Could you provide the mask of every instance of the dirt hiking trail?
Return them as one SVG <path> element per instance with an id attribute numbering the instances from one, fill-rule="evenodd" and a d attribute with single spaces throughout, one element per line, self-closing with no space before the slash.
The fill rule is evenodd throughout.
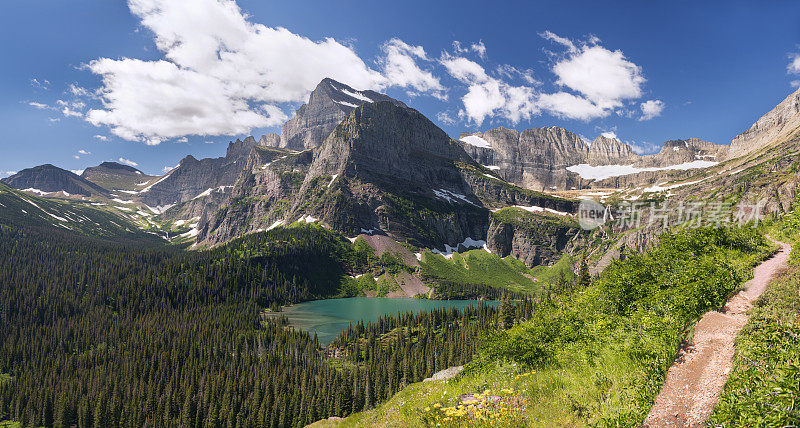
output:
<path id="1" fill-rule="evenodd" d="M 754 278 L 745 284 L 745 288 L 726 303 L 722 312 L 712 311 L 706 313 L 696 325 L 692 342 L 680 350 L 678 357 L 668 371 L 662 388 L 656 398 L 653 406 L 644 422 L 644 427 L 702 427 L 712 411 L 728 378 L 732 365 L 735 338 L 749 318 L 747 312 L 752 307 L 752 303 L 765 291 L 770 281 L 778 271 L 786 268 L 791 246 L 777 241 L 781 248 L 774 256 L 758 265 L 754 271 Z"/>

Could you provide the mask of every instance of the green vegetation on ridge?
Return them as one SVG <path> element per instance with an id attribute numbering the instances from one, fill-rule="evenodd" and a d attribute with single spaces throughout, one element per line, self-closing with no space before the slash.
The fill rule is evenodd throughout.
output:
<path id="1" fill-rule="evenodd" d="M 586 288 L 581 288 L 538 307 L 528 319 L 490 339 L 462 375 L 451 381 L 412 385 L 375 410 L 356 414 L 333 426 L 420 426 L 427 420 L 443 426 L 489 426 L 488 422 L 475 419 L 472 414 L 448 415 L 440 409 L 458 409 L 462 395 L 482 393 L 523 404 L 507 415 L 496 417 L 491 426 L 535 426 L 568 425 L 633 426 L 640 424 L 651 406 L 665 375 L 690 327 L 705 311 L 717 307 L 751 275 L 751 267 L 773 251 L 767 240 L 752 229 L 700 228 L 665 234 L 660 237 L 657 245 L 646 253 L 628 254 L 625 260 L 615 262 Z"/>

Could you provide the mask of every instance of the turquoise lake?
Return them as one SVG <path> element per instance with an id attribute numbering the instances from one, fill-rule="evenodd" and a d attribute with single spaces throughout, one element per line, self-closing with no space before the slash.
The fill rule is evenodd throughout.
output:
<path id="1" fill-rule="evenodd" d="M 284 309 L 280 314 L 285 315 L 293 327 L 307 331 L 312 334 L 316 333 L 321 344 L 327 345 L 351 324 L 355 324 L 360 320 L 366 322 L 375 321 L 386 315 L 395 315 L 408 312 L 419 313 L 442 307 L 447 308 L 463 308 L 477 305 L 482 301 L 474 300 L 434 300 L 411 298 L 383 298 L 356 297 L 350 298 L 320 300 L 300 303 Z M 495 301 L 483 302 L 494 306 L 500 303 Z"/>

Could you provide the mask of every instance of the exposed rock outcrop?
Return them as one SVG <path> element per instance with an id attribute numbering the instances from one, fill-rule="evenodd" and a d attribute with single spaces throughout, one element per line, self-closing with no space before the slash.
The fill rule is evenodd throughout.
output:
<path id="1" fill-rule="evenodd" d="M 624 164 L 632 162 L 637 156 L 631 147 L 614 137 L 609 137 L 602 135 L 596 138 L 589 146 L 587 160 L 589 164 L 596 165 Z"/>
<path id="2" fill-rule="evenodd" d="M 385 101 L 404 106 L 404 104 L 385 95 L 370 90 L 358 91 L 345 84 L 326 78 L 321 81 L 310 95 L 308 103 L 301 106 L 296 112 L 293 118 L 286 122 L 281 128 L 280 147 L 298 150 L 313 148 L 319 146 L 337 125 L 355 108 L 365 103 Z"/>
<path id="3" fill-rule="evenodd" d="M 252 148 L 256 146 L 256 141 L 252 136 L 229 144 L 225 157 L 197 159 L 190 155 L 181 160 L 179 165 L 165 176 L 157 180 L 152 184 L 142 189 L 139 195 L 143 202 L 151 206 L 167 206 L 189 201 L 209 189 L 214 189 L 226 186 L 232 186 L 235 182 L 243 168 Z"/>
<path id="4" fill-rule="evenodd" d="M 760 150 L 769 145 L 779 143 L 800 131 L 800 88 L 757 121 L 747 130 L 733 139 L 727 158 L 734 159 Z"/>
<path id="5" fill-rule="evenodd" d="M 635 165 L 639 167 L 662 167 L 681 164 L 700 160 L 701 161 L 720 162 L 726 158 L 729 147 L 725 145 L 720 145 L 702 140 L 697 138 L 691 138 L 684 140 L 671 140 L 664 142 L 660 151 L 655 154 L 642 156 L 635 159 Z"/>
<path id="6" fill-rule="evenodd" d="M 487 237 L 487 247 L 493 253 L 503 257 L 510 255 L 522 261 L 530 267 L 540 265 L 545 265 L 553 263 L 559 259 L 568 246 L 581 238 L 582 230 L 570 221 L 552 216 L 531 214 L 514 208 L 508 208 L 509 212 L 502 216 L 492 215 Z"/>
<path id="7" fill-rule="evenodd" d="M 561 190 L 576 186 L 578 182 L 577 175 L 566 170 L 568 166 L 587 162 L 589 147 L 577 134 L 558 127 L 531 128 L 521 132 L 504 128 L 495 128 L 484 133 L 466 134 L 461 137 L 462 146 L 476 161 L 498 173 L 500 177 L 510 182 L 529 189 L 538 190 Z"/>

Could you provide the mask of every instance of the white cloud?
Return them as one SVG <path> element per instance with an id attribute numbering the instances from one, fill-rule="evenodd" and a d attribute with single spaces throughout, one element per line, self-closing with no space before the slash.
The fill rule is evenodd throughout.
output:
<path id="1" fill-rule="evenodd" d="M 584 45 L 577 48 L 573 46 L 564 58 L 556 62 L 552 69 L 557 78 L 556 83 L 579 93 L 592 102 L 605 110 L 621 107 L 623 100 L 640 98 L 642 94 L 642 85 L 645 81 L 640 68 L 635 64 L 627 60 L 620 50 L 612 51 L 598 45 Z"/>
<path id="2" fill-rule="evenodd" d="M 796 88 L 800 87 L 800 80 L 796 80 L 791 82 L 790 81 L 790 85 L 795 88 Z"/>
<path id="3" fill-rule="evenodd" d="M 649 100 L 640 104 L 642 115 L 638 120 L 642 121 L 649 120 L 655 117 L 659 116 L 665 107 L 665 103 L 660 100 Z"/>
<path id="4" fill-rule="evenodd" d="M 164 54 L 165 60 L 146 61 L 130 58 L 115 59 L 101 58 L 90 63 L 87 68 L 103 78 L 103 84 L 98 94 L 103 102 L 103 108 L 90 111 L 86 119 L 93 124 L 109 126 L 113 133 L 125 139 L 144 141 L 151 144 L 185 135 L 231 135 L 248 133 L 251 128 L 280 125 L 288 118 L 276 104 L 306 101 L 308 94 L 326 76 L 358 88 L 380 90 L 390 86 L 401 86 L 441 94 L 442 86 L 433 75 L 417 66 L 415 60 L 425 60 L 424 50 L 395 39 L 386 43 L 382 63 L 385 73 L 371 68 L 350 47 L 330 38 L 314 41 L 283 28 L 273 28 L 251 22 L 233 0 L 128 0 L 129 8 L 154 35 L 157 48 Z"/>
<path id="5" fill-rule="evenodd" d="M 78 151 L 79 154 L 84 155 L 90 155 L 91 153 L 85 150 L 82 149 Z"/>
<path id="6" fill-rule="evenodd" d="M 448 125 L 452 125 L 456 123 L 456 121 L 449 113 L 445 111 L 441 111 L 436 114 L 436 117 L 437 121 L 443 124 Z"/>
<path id="7" fill-rule="evenodd" d="M 573 42 L 567 38 L 561 37 L 550 31 L 546 31 L 540 34 L 541 37 L 559 44 L 567 48 L 571 52 L 576 52 L 577 48 Z"/>
<path id="8" fill-rule="evenodd" d="M 32 78 L 30 81 L 31 86 L 38 89 L 49 90 L 51 83 L 49 80 L 45 79 L 40 80 L 36 78 Z"/>
<path id="9" fill-rule="evenodd" d="M 585 98 L 565 92 L 559 92 L 551 94 L 542 94 L 538 101 L 541 108 L 558 117 L 587 121 L 592 119 L 609 116 L 610 112 L 595 104 Z"/>
<path id="10" fill-rule="evenodd" d="M 80 159 L 80 156 L 78 155 L 73 155 L 73 158 L 76 159 Z"/>
<path id="11" fill-rule="evenodd" d="M 479 125 L 488 117 L 502 117 L 514 123 L 545 111 L 557 117 L 587 121 L 613 114 L 632 116 L 631 100 L 641 98 L 645 81 L 639 66 L 627 60 L 621 50 L 612 51 L 601 46 L 599 38 L 591 37 L 586 43 L 579 44 L 548 31 L 541 34 L 543 38 L 550 40 L 566 48 L 562 54 L 552 54 L 555 58 L 551 70 L 556 77 L 555 85 L 561 89 L 554 92 L 542 91 L 539 82 L 530 70 L 520 70 L 510 65 L 500 65 L 490 74 L 478 63 L 462 56 L 454 55 L 470 51 L 457 42 L 453 43 L 453 54 L 444 53 L 440 61 L 452 77 L 467 85 L 467 93 L 462 98 L 463 108 L 458 115 Z M 526 83 L 517 87 L 509 81 L 521 78 Z M 655 107 L 651 103 L 647 106 L 652 115 Z"/>
<path id="12" fill-rule="evenodd" d="M 72 83 L 68 87 L 69 92 L 73 95 L 79 97 L 91 97 L 92 93 L 88 90 L 76 84 Z"/>
<path id="13" fill-rule="evenodd" d="M 78 169 L 80 170 L 69 170 L 73 173 L 80 176 L 85 171 L 82 169 Z"/>
<path id="14" fill-rule="evenodd" d="M 427 62 L 428 58 L 422 46 L 412 46 L 394 37 L 381 47 L 386 57 L 382 60 L 383 72 L 390 85 L 411 88 L 421 92 L 429 92 L 438 98 L 445 100 L 444 89 L 439 80 L 432 72 L 424 70 L 417 65 L 417 58 Z"/>
<path id="15" fill-rule="evenodd" d="M 609 131 L 601 133 L 601 136 L 611 139 L 618 139 L 618 138 L 615 132 L 611 131 Z"/>
<path id="16" fill-rule="evenodd" d="M 18 172 L 16 171 L 12 171 L 8 170 L 10 171 L 0 171 L 0 176 L 1 176 L 5 177 L 14 175 Z"/>
<path id="17" fill-rule="evenodd" d="M 51 107 L 46 104 L 41 103 L 37 102 L 28 102 L 28 105 L 41 110 L 45 109 L 49 109 Z"/>
<path id="18" fill-rule="evenodd" d="M 796 53 L 798 54 L 791 54 L 790 57 L 791 61 L 787 67 L 787 72 L 791 74 L 800 74 L 800 53 Z"/>
<path id="19" fill-rule="evenodd" d="M 174 64 L 166 61 L 147 62 L 134 59 L 113 60 L 102 59 L 92 62 L 89 66 L 94 72 L 103 76 L 102 94 L 106 108 L 88 111 L 87 120 L 96 126 L 104 125 L 109 126 L 114 134 L 127 140 L 145 141 L 149 145 L 156 145 L 165 139 L 174 138 L 192 134 L 203 135 L 242 134 L 248 132 L 251 128 L 269 126 L 275 122 L 271 117 L 253 110 L 244 99 L 227 96 L 224 82 L 200 73 L 180 68 Z"/>
<path id="20" fill-rule="evenodd" d="M 165 173 L 167 173 L 176 168 L 178 167 L 176 166 L 166 166 L 162 168 L 162 172 Z"/>
<path id="21" fill-rule="evenodd" d="M 648 142 L 638 142 L 626 141 L 625 143 L 629 145 L 636 154 L 642 155 L 647 154 L 651 154 L 659 151 L 661 147 L 661 144 Z"/>
<path id="22" fill-rule="evenodd" d="M 441 62 L 453 77 L 468 85 L 468 91 L 462 98 L 463 108 L 458 114 L 480 126 L 487 117 L 500 116 L 516 123 L 523 119 L 529 119 L 540 112 L 536 102 L 536 94 L 532 88 L 523 86 L 513 86 L 497 78 L 488 75 L 483 67 L 475 62 L 463 57 L 454 57 L 446 53 L 442 58 Z"/>
<path id="23" fill-rule="evenodd" d="M 83 115 L 81 112 L 74 110 L 69 107 L 63 107 L 61 111 L 64 116 L 67 117 L 83 117 Z"/>
<path id="24" fill-rule="evenodd" d="M 468 46 L 464 46 L 460 41 L 453 41 L 452 43 L 453 53 L 458 54 L 467 54 L 472 53 L 476 54 L 480 59 L 485 60 L 487 56 L 486 53 L 486 48 L 482 40 L 479 41 Z"/>
<path id="25" fill-rule="evenodd" d="M 486 54 L 486 48 L 482 40 L 476 43 L 475 43 L 470 46 L 470 50 L 476 53 L 480 58 L 485 60 L 487 55 Z"/>
<path id="26" fill-rule="evenodd" d="M 99 140 L 102 141 L 108 141 L 108 137 L 103 135 L 101 135 L 97 134 L 99 135 L 94 135 L 94 138 Z"/>
<path id="27" fill-rule="evenodd" d="M 131 160 L 120 157 L 118 160 L 119 163 L 127 165 L 133 167 L 137 167 L 138 165 L 139 164 Z"/>

